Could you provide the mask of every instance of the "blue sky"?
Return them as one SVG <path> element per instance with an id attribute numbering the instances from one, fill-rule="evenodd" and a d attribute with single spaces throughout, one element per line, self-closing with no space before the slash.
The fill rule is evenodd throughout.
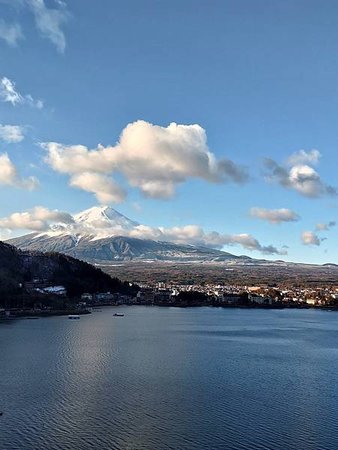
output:
<path id="1" fill-rule="evenodd" d="M 207 237 L 213 231 L 218 231 L 217 245 L 233 253 L 259 257 L 316 263 L 337 262 L 337 221 L 338 103 L 338 2 L 257 0 L 112 1 L 0 0 L 0 78 L 8 80 L 19 97 L 9 101 L 7 82 L 0 97 L 0 155 L 7 154 L 0 162 L 1 201 L 0 206 L 0 236 L 5 237 L 35 230 L 19 227 L 20 217 L 10 221 L 12 213 L 33 212 L 36 206 L 73 213 L 100 203 L 110 203 L 125 215 L 149 226 L 181 229 L 188 224 L 199 225 Z M 76 145 L 84 146 L 81 165 L 75 158 Z M 95 162 L 92 167 L 87 149 L 93 149 Z M 61 145 L 51 156 L 51 141 Z M 119 137 L 129 124 L 135 124 L 128 128 L 123 143 Z M 234 164 L 224 172 L 223 159 Z M 188 127 L 167 128 L 171 122 Z M 10 124 L 21 137 L 10 135 Z M 267 167 L 265 158 L 275 161 Z M 97 150 L 99 143 L 108 151 Z M 207 159 L 212 154 L 216 164 Z M 251 246 L 248 236 L 256 241 Z"/>

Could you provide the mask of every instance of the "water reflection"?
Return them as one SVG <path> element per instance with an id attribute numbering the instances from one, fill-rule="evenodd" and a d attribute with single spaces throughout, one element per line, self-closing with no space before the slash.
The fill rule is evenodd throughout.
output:
<path id="1" fill-rule="evenodd" d="M 0 409 L 6 412 L 0 419 L 0 448 L 9 449 L 186 449 L 338 449 L 336 418 L 337 411 L 338 327 L 336 314 L 310 311 L 272 311 L 228 310 L 204 308 L 194 309 L 125 307 L 125 318 L 113 318 L 114 308 L 108 308 L 74 322 L 61 317 L 27 321 L 15 321 L 9 326 L 0 326 Z"/>

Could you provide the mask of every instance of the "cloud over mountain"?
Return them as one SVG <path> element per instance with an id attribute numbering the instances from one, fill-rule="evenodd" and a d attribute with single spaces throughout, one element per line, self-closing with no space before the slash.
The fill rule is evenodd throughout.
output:
<path id="1" fill-rule="evenodd" d="M 36 206 L 33 210 L 28 212 L 14 213 L 8 217 L 0 219 L 0 228 L 4 228 L 9 230 L 22 229 L 30 230 L 35 231 L 47 231 L 53 223 L 59 223 L 70 224 L 74 222 L 73 218 L 70 214 L 56 210 L 50 210 L 40 206 Z"/>
<path id="2" fill-rule="evenodd" d="M 70 186 L 78 188 L 95 194 L 98 201 L 103 204 L 120 203 L 125 199 L 126 195 L 125 191 L 112 179 L 108 175 L 87 171 L 89 172 L 78 173 L 74 174 L 71 178 L 70 182 Z"/>
<path id="3" fill-rule="evenodd" d="M 238 234 L 222 234 L 215 231 L 207 233 L 202 228 L 197 225 L 189 225 L 178 227 L 167 228 L 163 227 L 156 228 L 140 225 L 135 227 L 129 232 L 129 236 L 144 239 L 153 239 L 172 242 L 179 244 L 188 244 L 213 248 L 221 249 L 225 246 L 234 246 L 238 245 L 247 250 L 253 251 L 255 250 L 260 252 L 263 254 L 275 254 L 284 255 L 287 253 L 283 250 L 279 250 L 275 247 L 271 245 L 265 246 L 261 244 L 258 240 L 251 235 L 246 233 Z"/>

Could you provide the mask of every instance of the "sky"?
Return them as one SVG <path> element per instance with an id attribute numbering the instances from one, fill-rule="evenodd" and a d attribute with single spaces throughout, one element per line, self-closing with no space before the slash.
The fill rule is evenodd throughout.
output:
<path id="1" fill-rule="evenodd" d="M 107 204 L 147 227 L 136 230 L 140 238 L 153 230 L 157 238 L 221 248 L 234 254 L 246 254 L 252 257 L 312 263 L 337 263 L 338 225 L 337 167 L 338 162 L 338 3 L 333 0 L 183 0 L 98 0 L 0 0 L 0 238 L 5 239 L 29 232 L 45 230 L 55 223 L 91 206 Z"/>

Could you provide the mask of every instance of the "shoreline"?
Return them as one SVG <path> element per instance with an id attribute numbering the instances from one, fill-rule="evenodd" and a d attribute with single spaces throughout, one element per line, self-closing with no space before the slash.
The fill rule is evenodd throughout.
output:
<path id="1" fill-rule="evenodd" d="M 259 310 L 283 310 L 287 309 L 294 310 L 303 310 L 338 311 L 338 307 L 330 306 L 292 306 L 252 305 L 245 306 L 241 305 L 217 305 L 203 304 L 197 305 L 159 304 L 130 304 L 118 305 L 98 304 L 94 306 L 90 306 L 90 308 L 117 307 L 124 306 L 129 307 L 138 306 L 166 308 L 178 308 L 182 309 L 191 308 L 207 308 L 234 309 Z M 80 310 L 68 309 L 66 310 L 34 311 L 11 311 L 9 316 L 0 317 L 0 323 L 6 321 L 21 319 L 34 319 L 58 316 L 77 315 L 87 315 L 93 313 L 89 310 Z M 93 312 L 96 312 L 94 308 Z"/>
<path id="2" fill-rule="evenodd" d="M 43 317 L 64 316 L 75 314 L 76 315 L 85 315 L 92 313 L 88 310 L 80 310 L 69 309 L 65 310 L 60 310 L 40 311 L 36 311 L 30 310 L 32 311 L 10 311 L 10 315 L 6 316 L 0 317 L 0 322 L 5 321 L 19 319 L 31 319 Z"/>

